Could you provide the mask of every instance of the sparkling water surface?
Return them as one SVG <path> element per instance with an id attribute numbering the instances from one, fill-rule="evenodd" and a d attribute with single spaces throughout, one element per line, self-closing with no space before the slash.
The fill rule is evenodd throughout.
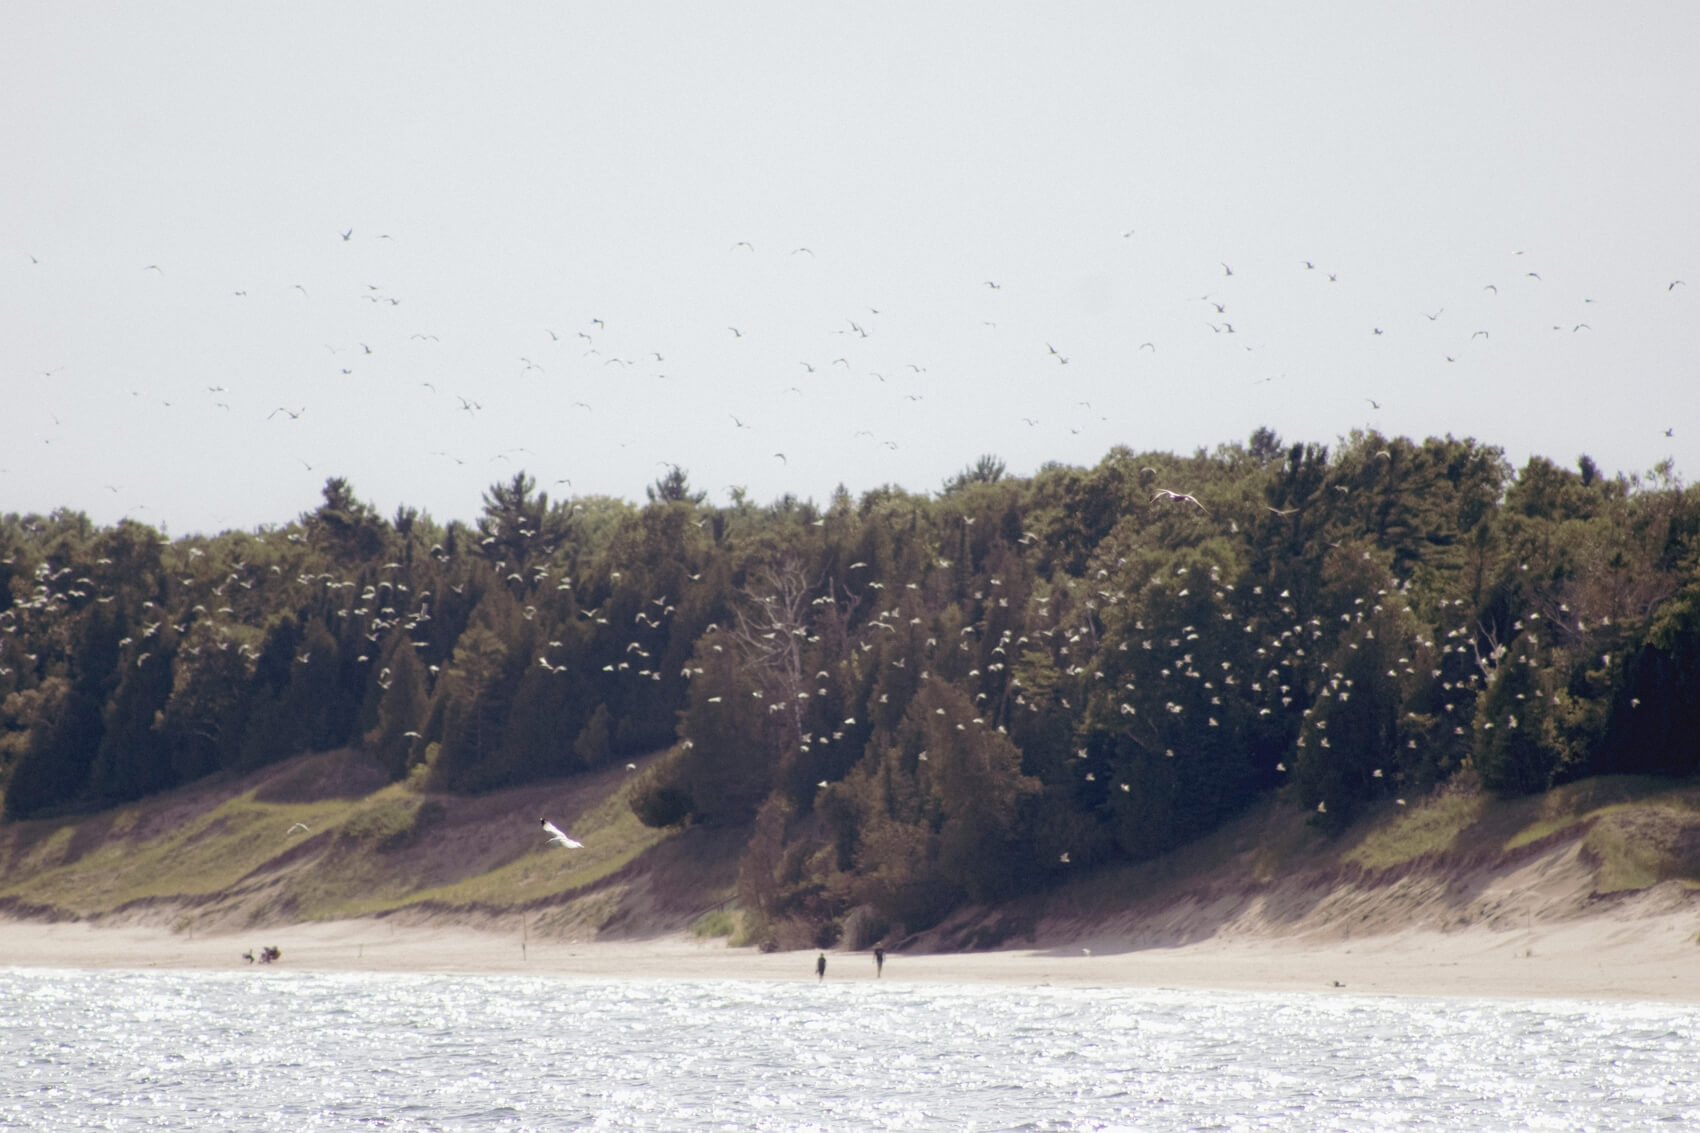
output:
<path id="1" fill-rule="evenodd" d="M 292 972 L 275 970 L 130 972 L 0 969 L 0 1129 L 736 1129 L 785 1130 L 1603 1129 L 1700 1127 L 1700 1009 L 1673 1005 L 921 984 L 893 982 L 583 981 L 560 978 Z"/>

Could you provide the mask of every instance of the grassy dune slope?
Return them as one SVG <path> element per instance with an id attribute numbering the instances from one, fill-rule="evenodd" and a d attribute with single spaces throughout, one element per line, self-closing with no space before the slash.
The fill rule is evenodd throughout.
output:
<path id="1" fill-rule="evenodd" d="M 357 753 L 342 751 L 299 757 L 244 778 L 211 782 L 95 815 L 17 823 L 0 827 L 0 911 L 46 916 L 148 921 L 209 930 L 311 920 L 399 914 L 474 921 L 520 910 L 541 912 L 534 925 L 540 931 L 588 929 L 633 934 L 676 929 L 730 895 L 739 844 L 707 831 L 655 831 L 638 824 L 625 799 L 637 776 L 623 766 L 585 777 L 469 798 L 424 793 L 408 783 L 387 784 Z M 573 832 L 586 846 L 571 852 L 549 844 L 537 821 L 543 815 Z"/>
<path id="2" fill-rule="evenodd" d="M 414 785 L 386 783 L 358 753 L 343 751 L 298 757 L 243 778 L 216 780 L 100 814 L 0 825 L 0 915 L 157 924 L 193 932 L 370 916 L 481 927 L 522 912 L 537 935 L 631 939 L 680 931 L 731 900 L 744 831 L 650 830 L 637 822 L 626 802 L 640 775 L 622 766 L 587 776 L 470 798 L 424 793 Z M 1345 936 L 1480 924 L 1510 928 L 1613 911 L 1625 896 L 1656 890 L 1664 904 L 1700 905 L 1700 785 L 1619 777 L 1584 781 L 1534 798 L 1500 801 L 1460 786 L 1370 815 L 1339 839 L 1325 839 L 1291 806 L 1272 799 L 1209 838 L 1156 861 L 1083 873 L 1040 896 L 993 908 L 969 908 L 909 943 L 916 949 L 953 950 L 1035 942 L 1112 941 L 1128 947 L 1163 946 L 1240 933 Z M 537 825 L 547 815 L 586 843 L 578 852 L 550 846 Z"/>
<path id="3" fill-rule="evenodd" d="M 1540 796 L 1503 801 L 1458 784 L 1402 807 L 1389 804 L 1331 840 L 1307 824 L 1309 814 L 1279 800 L 1269 800 L 1210 837 L 1150 863 L 1101 870 L 1067 881 L 1046 896 L 995 908 L 964 910 L 916 942 L 919 947 L 946 950 L 999 945 L 1085 943 L 1113 947 L 1166 947 L 1231 936 L 1297 936 L 1329 940 L 1421 929 L 1446 931 L 1476 925 L 1508 931 L 1592 916 L 1700 908 L 1700 786 L 1653 778 L 1605 777 L 1564 786 Z"/>

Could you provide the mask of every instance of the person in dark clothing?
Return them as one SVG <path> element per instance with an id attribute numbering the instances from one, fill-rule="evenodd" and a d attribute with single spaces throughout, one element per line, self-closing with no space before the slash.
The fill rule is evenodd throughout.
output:
<path id="1" fill-rule="evenodd" d="M 873 951 L 874 958 L 876 963 L 876 978 L 880 978 L 883 972 L 883 965 L 885 957 L 885 953 L 884 949 L 880 947 L 876 947 Z"/>
<path id="2" fill-rule="evenodd" d="M 827 962 L 823 951 L 818 956 L 815 967 L 818 981 L 823 981 Z"/>

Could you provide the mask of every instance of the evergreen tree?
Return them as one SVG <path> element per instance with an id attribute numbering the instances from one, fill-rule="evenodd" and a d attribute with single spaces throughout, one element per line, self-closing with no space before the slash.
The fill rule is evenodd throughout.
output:
<path id="1" fill-rule="evenodd" d="M 377 681 L 382 694 L 376 726 L 364 736 L 363 745 L 375 758 L 392 780 L 404 777 L 410 768 L 423 757 L 424 745 L 421 732 L 429 709 L 429 697 L 424 666 L 419 660 L 410 639 L 403 634 L 395 634 Z"/>

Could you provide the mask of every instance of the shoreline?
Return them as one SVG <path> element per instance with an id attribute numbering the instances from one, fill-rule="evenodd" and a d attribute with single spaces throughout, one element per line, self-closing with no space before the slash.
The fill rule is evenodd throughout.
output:
<path id="1" fill-rule="evenodd" d="M 1631 918 L 1589 917 L 1506 932 L 1476 927 L 1447 932 L 1413 929 L 1372 936 L 1335 938 L 1239 932 L 1176 946 L 1138 946 L 1103 936 L 1037 946 L 965 953 L 887 953 L 883 980 L 904 983 L 994 983 L 1012 986 L 1177 988 L 1259 992 L 1502 998 L 1550 998 L 1700 1004 L 1700 947 L 1692 914 L 1669 913 Z M 123 970 L 171 969 L 524 975 L 561 979 L 813 980 L 815 950 L 766 953 L 682 934 L 613 941 L 545 939 L 457 926 L 405 925 L 373 920 L 318 922 L 231 933 L 189 935 L 153 926 L 0 920 L 0 967 Z M 873 981 L 876 972 L 871 953 L 827 950 L 827 981 Z M 280 963 L 248 965 L 241 953 L 270 945 L 283 949 Z"/>

